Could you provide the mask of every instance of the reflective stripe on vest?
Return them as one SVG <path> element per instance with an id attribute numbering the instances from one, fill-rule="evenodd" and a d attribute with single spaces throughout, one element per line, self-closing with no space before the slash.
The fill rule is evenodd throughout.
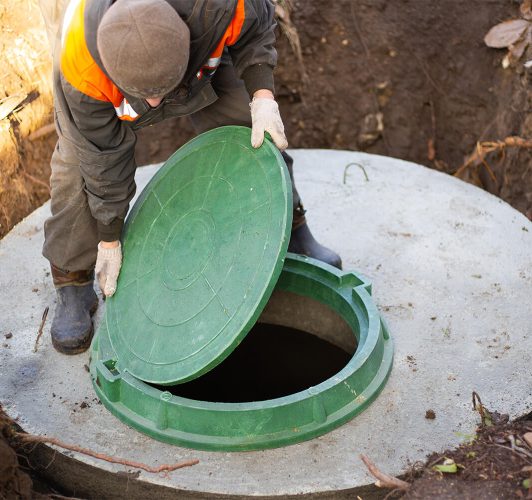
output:
<path id="1" fill-rule="evenodd" d="M 229 25 L 215 49 L 211 54 L 206 63 L 197 74 L 198 79 L 202 78 L 204 74 L 211 76 L 216 70 L 220 63 L 224 47 L 234 45 L 239 39 L 245 19 L 245 4 L 244 0 L 238 0 L 234 15 Z"/>
<path id="2" fill-rule="evenodd" d="M 118 117 L 123 120 L 129 121 L 133 121 L 139 116 L 124 97 L 119 107 L 115 107 L 115 111 Z"/>
<path id="3" fill-rule="evenodd" d="M 71 0 L 65 12 L 61 38 L 62 42 L 61 57 L 61 70 L 68 83 L 80 92 L 97 100 L 111 103 L 118 117 L 122 120 L 131 121 L 135 120 L 138 116 L 116 85 L 106 76 L 93 59 L 86 44 L 84 20 L 85 0 Z"/>

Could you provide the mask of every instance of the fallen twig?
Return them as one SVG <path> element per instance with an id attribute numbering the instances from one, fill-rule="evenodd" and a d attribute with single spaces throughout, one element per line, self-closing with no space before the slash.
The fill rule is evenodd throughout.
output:
<path id="1" fill-rule="evenodd" d="M 40 138 L 48 135 L 54 132 L 55 132 L 55 125 L 54 123 L 50 123 L 41 127 L 27 136 L 30 141 L 33 141 Z"/>
<path id="2" fill-rule="evenodd" d="M 36 178 L 30 174 L 24 171 L 22 171 L 23 175 L 35 183 L 43 187 L 49 192 L 50 192 L 50 186 L 44 182 Z"/>
<path id="3" fill-rule="evenodd" d="M 473 390 L 472 395 L 473 411 L 478 411 L 480 414 L 482 421 L 484 421 L 484 408 L 482 404 L 481 399 L 477 392 Z"/>
<path id="4" fill-rule="evenodd" d="M 151 473 L 171 472 L 178 469 L 195 465 L 199 463 L 197 459 L 171 464 L 164 464 L 157 467 L 152 467 L 140 462 L 136 462 L 107 455 L 74 445 L 67 444 L 55 438 L 43 436 L 37 436 L 29 434 L 17 433 L 16 435 L 22 442 L 50 444 L 67 450 L 80 453 L 101 460 L 144 470 Z"/>
<path id="5" fill-rule="evenodd" d="M 524 451 L 520 448 L 516 447 L 515 448 L 503 445 L 496 443 L 492 443 L 488 445 L 504 449 L 508 451 L 517 455 L 522 458 L 526 458 L 528 456 L 532 458 L 532 455 L 528 454 L 528 452 Z"/>
<path id="6" fill-rule="evenodd" d="M 380 471 L 372 461 L 365 455 L 361 454 L 360 458 L 366 466 L 371 474 L 378 480 L 374 483 L 378 487 L 398 489 L 404 491 L 408 490 L 410 487 L 410 483 L 384 473 Z"/>
<path id="7" fill-rule="evenodd" d="M 46 321 L 49 310 L 49 306 L 47 306 L 44 311 L 42 317 L 38 332 L 33 351 L 34 353 L 37 352 L 38 347 L 38 343 L 42 335 L 44 326 Z"/>
<path id="8" fill-rule="evenodd" d="M 513 435 L 509 435 L 508 438 L 510 442 L 512 449 L 527 456 L 527 457 L 532 458 L 532 453 L 525 449 L 517 445 L 516 442 L 515 438 Z"/>

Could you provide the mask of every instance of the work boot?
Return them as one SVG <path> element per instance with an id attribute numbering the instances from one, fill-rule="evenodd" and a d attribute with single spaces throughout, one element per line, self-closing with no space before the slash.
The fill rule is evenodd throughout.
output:
<path id="1" fill-rule="evenodd" d="M 93 271 L 65 272 L 52 265 L 52 274 L 57 295 L 57 304 L 51 329 L 52 344 L 57 351 L 66 354 L 77 354 L 87 350 L 90 345 L 94 331 L 91 317 L 97 309 L 98 299 L 93 287 Z"/>
<path id="2" fill-rule="evenodd" d="M 338 268 L 342 269 L 342 262 L 340 256 L 331 250 L 318 243 L 313 236 L 307 224 L 305 216 L 305 211 L 295 184 L 293 172 L 293 159 L 285 150 L 281 154 L 285 162 L 289 172 L 292 184 L 293 214 L 292 231 L 288 249 L 289 252 L 305 255 L 316 259 Z"/>
<path id="3" fill-rule="evenodd" d="M 305 255 L 319 260 L 337 268 L 342 270 L 342 262 L 340 256 L 330 249 L 317 242 L 313 236 L 307 224 L 305 216 L 305 210 L 300 202 L 293 211 L 293 220 L 291 238 L 289 244 L 288 251 L 291 252 Z"/>

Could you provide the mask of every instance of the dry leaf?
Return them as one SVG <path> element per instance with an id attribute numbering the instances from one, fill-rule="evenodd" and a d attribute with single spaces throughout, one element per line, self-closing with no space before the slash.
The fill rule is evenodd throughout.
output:
<path id="1" fill-rule="evenodd" d="M 484 38 L 484 41 L 488 47 L 497 48 L 504 48 L 517 42 L 522 36 L 530 25 L 530 23 L 523 19 L 516 19 L 514 20 L 505 21 L 491 28 Z"/>
<path id="2" fill-rule="evenodd" d="M 524 434 L 523 437 L 524 440 L 531 449 L 532 447 L 532 432 L 528 432 Z"/>
<path id="3" fill-rule="evenodd" d="M 523 18 L 527 20 L 532 21 L 532 0 L 524 0 L 520 7 L 520 12 Z"/>
<path id="4" fill-rule="evenodd" d="M 525 36 L 516 43 L 509 46 L 509 52 L 513 60 L 517 61 L 521 58 L 530 42 L 529 37 Z"/>
<path id="5" fill-rule="evenodd" d="M 443 463 L 444 464 L 432 466 L 433 470 L 444 473 L 457 473 L 458 471 L 458 467 L 459 465 L 455 463 L 453 459 L 450 459 L 446 458 Z"/>

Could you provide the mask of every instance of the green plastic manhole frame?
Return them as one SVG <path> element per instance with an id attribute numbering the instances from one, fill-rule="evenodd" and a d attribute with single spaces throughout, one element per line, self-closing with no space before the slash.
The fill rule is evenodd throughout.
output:
<path id="1" fill-rule="evenodd" d="M 287 396 L 266 401 L 239 403 L 217 403 L 193 400 L 176 396 L 167 391 L 161 391 L 136 378 L 125 370 L 120 372 L 116 366 L 116 357 L 104 326 L 100 328 L 91 348 L 91 376 L 96 393 L 106 408 L 125 423 L 158 440 L 195 449 L 222 451 L 241 451 L 267 449 L 301 442 L 321 435 L 343 424 L 367 408 L 382 390 L 392 369 L 393 357 L 393 344 L 387 328 L 372 299 L 370 281 L 354 272 L 343 272 L 316 260 L 288 253 L 276 289 L 312 298 L 331 308 L 348 324 L 357 340 L 357 349 L 350 361 L 340 372 L 320 384 Z"/>

